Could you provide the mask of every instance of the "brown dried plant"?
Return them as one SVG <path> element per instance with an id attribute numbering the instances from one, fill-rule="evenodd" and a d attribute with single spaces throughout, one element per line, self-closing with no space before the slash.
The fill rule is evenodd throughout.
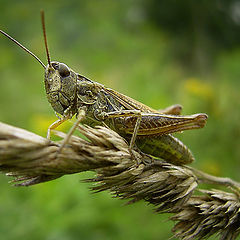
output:
<path id="1" fill-rule="evenodd" d="M 58 178 L 66 174 L 72 174 L 90 170 L 97 172 L 95 177 L 85 181 L 97 183 L 92 188 L 95 192 L 108 190 L 116 197 L 123 199 L 128 199 L 128 203 L 144 200 L 154 205 L 157 212 L 168 212 L 173 214 L 171 219 L 177 222 L 173 229 L 176 237 L 186 240 L 193 239 L 202 239 L 217 233 L 221 239 L 236 239 L 240 231 L 240 207 L 239 194 L 240 184 L 228 178 L 218 178 L 189 167 L 170 164 L 160 159 L 153 158 L 137 150 L 133 150 L 133 155 L 129 151 L 129 144 L 115 132 L 109 129 L 102 127 L 93 128 L 86 126 L 79 125 L 78 130 L 86 139 L 75 135 L 71 137 L 69 142 L 59 153 L 60 142 L 54 142 L 24 130 L 0 123 L 0 171 L 13 177 L 14 186 L 29 186 Z M 195 190 L 200 182 L 204 182 L 228 186 L 232 193 L 216 190 L 208 191 L 200 190 L 202 195 L 196 194 Z M 64 138 L 65 134 L 61 132 L 55 132 L 59 137 Z M 140 160 L 141 164 L 136 164 L 136 157 Z"/>

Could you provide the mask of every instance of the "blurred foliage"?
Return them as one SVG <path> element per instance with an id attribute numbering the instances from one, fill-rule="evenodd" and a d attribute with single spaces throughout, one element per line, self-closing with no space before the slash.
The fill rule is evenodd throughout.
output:
<path id="1" fill-rule="evenodd" d="M 111 88 L 128 95 L 156 109 L 179 103 L 184 106 L 184 114 L 204 112 L 209 115 L 208 125 L 203 129 L 176 135 L 192 150 L 196 158 L 195 166 L 207 172 L 222 176 L 229 176 L 239 181 L 240 137 L 240 101 L 239 97 L 240 73 L 240 51 L 239 44 L 240 4 L 239 0 L 189 1 L 123 0 L 119 1 L 103 0 L 38 1 L 22 0 L 1 1 L 0 27 L 26 46 L 46 62 L 40 19 L 40 8 L 45 10 L 49 46 L 52 59 L 64 62 L 80 73 Z M 0 236 L 7 240 L 24 239 L 47 239 L 51 240 L 80 239 L 166 239 L 171 236 L 170 230 L 172 223 L 165 222 L 167 216 L 162 216 L 152 213 L 152 208 L 143 203 L 123 207 L 123 202 L 112 199 L 108 193 L 91 195 L 86 184 L 79 183 L 79 175 L 62 178 L 56 181 L 29 188 L 10 188 L 7 177 L 1 176 Z M 43 83 L 44 71 L 38 63 L 7 39 L 0 36 L 0 121 L 28 129 L 45 136 L 48 124 L 53 121 L 55 116 L 45 96 Z M 90 173 L 81 176 L 81 179 L 88 177 Z"/>
<path id="2" fill-rule="evenodd" d="M 229 50 L 238 46 L 240 39 L 240 2 L 235 0 L 214 0 L 210 1 L 206 0 L 200 0 L 196 5 L 196 2 L 189 0 L 184 0 L 180 1 L 174 0 L 164 0 L 160 1 L 156 0 L 150 0 L 146 2 L 148 18 L 152 20 L 160 30 L 166 32 L 171 39 L 172 47 L 175 53 L 174 54 L 181 62 L 196 69 L 204 71 L 210 67 L 212 68 L 212 64 L 211 64 L 218 52 L 224 49 Z"/>

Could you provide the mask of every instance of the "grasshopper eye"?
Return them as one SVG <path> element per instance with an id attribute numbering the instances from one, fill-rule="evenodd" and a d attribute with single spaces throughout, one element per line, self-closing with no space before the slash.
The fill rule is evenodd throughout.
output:
<path id="1" fill-rule="evenodd" d="M 61 77 L 68 77 L 70 74 L 70 70 L 69 69 L 65 64 L 61 63 L 59 65 L 58 71 Z"/>
<path id="2" fill-rule="evenodd" d="M 52 63 L 52 67 L 56 70 L 58 70 L 59 64 L 57 63 Z"/>

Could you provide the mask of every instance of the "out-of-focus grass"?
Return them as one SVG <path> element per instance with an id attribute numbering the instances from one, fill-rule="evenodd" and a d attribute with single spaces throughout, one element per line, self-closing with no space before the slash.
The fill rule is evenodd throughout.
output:
<path id="1" fill-rule="evenodd" d="M 64 62 L 80 73 L 157 109 L 166 107 L 172 104 L 179 103 L 184 106 L 183 114 L 206 112 L 209 116 L 207 126 L 203 129 L 176 135 L 190 147 L 196 158 L 196 167 L 213 174 L 232 177 L 239 181 L 240 163 L 240 150 L 238 146 L 240 139 L 239 81 L 240 73 L 238 64 L 240 60 L 240 51 L 219 52 L 214 68 L 206 74 L 193 73 L 177 63 L 171 54 L 168 37 L 149 23 L 139 9 L 135 1 L 112 1 L 108 0 L 98 1 L 44 1 L 38 2 L 25 0 L 1 3 L 1 28 L 19 40 L 46 62 L 40 20 L 40 8 L 45 10 L 49 46 L 52 59 Z M 0 237 L 4 236 L 4 239 L 118 239 L 166 239 L 171 236 L 170 230 L 172 223 L 165 223 L 167 216 L 153 214 L 150 207 L 140 203 L 130 206 L 124 206 L 122 201 L 110 198 L 108 193 L 91 195 L 87 184 L 79 183 L 79 179 L 88 178 L 90 173 L 80 175 L 68 176 L 55 181 L 28 188 L 13 188 L 7 183 L 8 178 L 1 176 L 0 223 Z M 56 119 L 53 111 L 47 101 L 44 90 L 42 67 L 34 60 L 11 42 L 0 36 L 0 120 L 4 122 L 28 129 L 45 137 L 48 124 Z"/>

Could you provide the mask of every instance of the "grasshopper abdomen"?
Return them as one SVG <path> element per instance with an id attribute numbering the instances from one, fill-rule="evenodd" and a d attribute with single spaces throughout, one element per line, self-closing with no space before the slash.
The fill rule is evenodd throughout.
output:
<path id="1" fill-rule="evenodd" d="M 142 151 L 153 156 L 162 158 L 164 160 L 171 163 L 178 165 L 189 164 L 195 160 L 195 159 L 192 153 L 189 148 L 186 147 L 180 140 L 173 136 L 169 134 L 167 135 L 157 136 L 150 138 L 142 138 L 140 137 L 136 139 L 136 144 L 139 148 Z"/>

